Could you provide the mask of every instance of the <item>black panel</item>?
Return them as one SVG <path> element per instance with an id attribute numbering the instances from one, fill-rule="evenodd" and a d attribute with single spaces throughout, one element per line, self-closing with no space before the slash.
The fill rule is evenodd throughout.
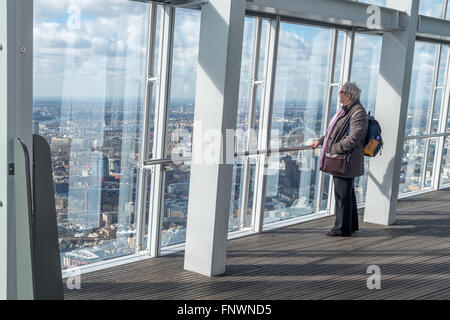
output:
<path id="1" fill-rule="evenodd" d="M 29 236 L 29 243 L 31 270 L 31 274 L 33 291 L 32 296 L 36 297 L 35 271 L 34 262 L 35 261 L 34 254 L 34 217 L 32 213 L 32 191 L 30 179 L 30 158 L 28 149 L 24 142 L 18 139 L 23 152 L 21 155 L 23 156 L 23 163 L 24 167 L 17 166 L 22 162 L 15 159 L 15 164 L 9 164 L 9 168 L 8 170 L 10 175 L 16 175 L 15 182 L 16 186 L 15 193 L 16 191 L 15 197 L 17 198 L 22 193 L 26 195 L 26 199 L 22 200 L 27 202 L 27 206 L 28 226 L 22 225 L 16 225 L 16 227 L 23 228 L 28 228 Z M 21 187 L 20 186 L 25 188 L 25 190 L 20 190 L 19 194 L 17 187 Z M 15 174 L 21 172 L 25 175 Z M 21 260 L 21 264 L 26 261 Z M 15 214 L 19 214 L 17 210 Z M 22 296 L 17 298 L 22 299 Z M 15 153 L 15 157 L 18 155 Z M 24 177 L 25 181 L 22 180 Z M 16 219 L 16 224 L 18 223 Z M 20 230 L 25 232 L 25 230 Z"/>
<path id="2" fill-rule="evenodd" d="M 35 299 L 40 300 L 59 300 L 64 299 L 64 295 L 58 239 L 57 222 L 54 193 L 51 158 L 50 148 L 46 140 L 42 137 L 37 135 L 33 135 L 33 170 L 34 236 L 35 279 L 36 291 Z"/>

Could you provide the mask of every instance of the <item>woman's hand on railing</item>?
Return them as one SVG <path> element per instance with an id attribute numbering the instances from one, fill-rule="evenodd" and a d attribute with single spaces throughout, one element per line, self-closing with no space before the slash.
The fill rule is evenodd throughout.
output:
<path id="1" fill-rule="evenodd" d="M 314 141 L 311 146 L 312 146 L 313 149 L 315 149 L 319 147 L 320 145 L 319 141 Z"/>

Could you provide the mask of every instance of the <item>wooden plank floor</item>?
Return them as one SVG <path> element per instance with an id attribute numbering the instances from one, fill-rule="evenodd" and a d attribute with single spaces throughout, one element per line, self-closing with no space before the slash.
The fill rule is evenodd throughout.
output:
<path id="1" fill-rule="evenodd" d="M 386 227 L 360 222 L 360 231 L 350 238 L 331 238 L 324 234 L 334 223 L 333 217 L 313 221 L 261 234 L 229 241 L 226 274 L 211 279 L 183 270 L 183 252 L 156 259 L 149 259 L 142 261 L 82 275 L 80 290 L 66 290 L 65 299 L 164 299 L 185 300 L 222 299 L 250 300 L 267 299 L 274 300 L 285 299 L 450 299 L 450 190 L 443 190 L 399 201 L 397 222 L 394 226 Z M 381 290 L 371 290 L 367 289 L 367 269 L 372 264 L 381 268 Z"/>

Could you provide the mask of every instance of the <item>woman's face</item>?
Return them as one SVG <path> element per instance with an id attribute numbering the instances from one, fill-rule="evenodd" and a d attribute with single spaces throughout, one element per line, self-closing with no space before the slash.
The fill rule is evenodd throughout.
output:
<path id="1" fill-rule="evenodd" d="M 346 92 L 342 90 L 340 90 L 339 93 L 339 102 L 344 106 L 349 104 L 353 101 L 351 97 L 351 94 Z"/>

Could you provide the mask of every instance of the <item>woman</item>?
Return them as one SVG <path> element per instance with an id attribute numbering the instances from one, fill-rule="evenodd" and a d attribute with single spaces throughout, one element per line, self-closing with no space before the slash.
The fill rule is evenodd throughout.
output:
<path id="1" fill-rule="evenodd" d="M 366 111 L 359 101 L 360 97 L 361 91 L 356 84 L 347 82 L 341 88 L 339 92 L 339 100 L 341 106 L 331 122 L 326 135 L 313 143 L 312 146 L 315 150 L 318 146 L 323 146 L 320 162 L 320 167 L 322 171 L 325 153 L 345 155 L 350 156 L 347 173 L 346 175 L 342 176 L 333 175 L 336 208 L 335 209 L 336 219 L 334 227 L 326 234 L 329 236 L 342 236 L 347 237 L 359 229 L 357 205 L 354 187 L 354 178 L 364 175 L 364 140 L 367 132 L 368 124 L 368 117 Z"/>

